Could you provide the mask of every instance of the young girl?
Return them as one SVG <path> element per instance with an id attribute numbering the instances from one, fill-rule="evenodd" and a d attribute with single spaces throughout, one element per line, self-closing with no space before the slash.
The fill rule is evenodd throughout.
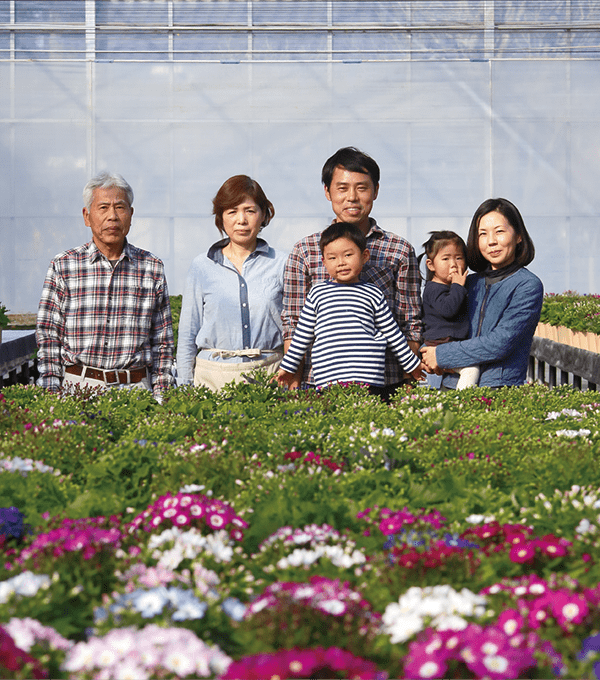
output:
<path id="1" fill-rule="evenodd" d="M 430 239 L 423 244 L 424 252 L 419 259 L 426 255 L 427 279 L 422 296 L 423 304 L 424 339 L 427 346 L 434 346 L 453 341 L 467 339 L 469 330 L 469 323 L 467 305 L 467 295 L 465 285 L 467 275 L 466 256 L 466 246 L 462 238 L 452 231 L 438 231 L 430 233 Z M 460 376 L 456 389 L 477 385 L 479 377 L 479 366 L 472 366 L 454 369 Z"/>

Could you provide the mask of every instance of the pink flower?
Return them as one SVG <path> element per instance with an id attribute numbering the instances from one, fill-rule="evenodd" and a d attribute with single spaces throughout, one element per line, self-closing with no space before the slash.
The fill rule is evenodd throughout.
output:
<path id="1" fill-rule="evenodd" d="M 570 624 L 580 624 L 588 614 L 589 610 L 588 606 L 584 598 L 580 595 L 570 593 L 566 590 L 562 590 L 554 593 L 551 602 L 553 615 L 564 630 Z"/>
<path id="2" fill-rule="evenodd" d="M 219 529 L 224 526 L 225 522 L 224 517 L 220 514 L 216 513 L 209 515 L 207 521 L 210 526 L 215 529 Z"/>
<path id="3" fill-rule="evenodd" d="M 531 542 L 514 545 L 510 551 L 510 560 L 517 563 L 533 562 L 535 555 L 535 548 L 533 542 Z"/>
<path id="4" fill-rule="evenodd" d="M 570 543 L 552 536 L 548 536 L 538 540 L 538 544 L 543 553 L 547 554 L 551 557 L 562 556 L 566 555 L 567 551 L 566 546 Z"/>
<path id="5" fill-rule="evenodd" d="M 520 614 L 514 609 L 504 610 L 498 618 L 497 625 L 504 633 L 510 637 L 520 632 L 524 624 L 524 620 Z"/>
<path id="6" fill-rule="evenodd" d="M 545 597 L 534 601 L 528 613 L 528 618 L 529 626 L 533 629 L 538 629 L 541 625 L 548 617 L 548 613 L 546 608 L 549 604 Z"/>

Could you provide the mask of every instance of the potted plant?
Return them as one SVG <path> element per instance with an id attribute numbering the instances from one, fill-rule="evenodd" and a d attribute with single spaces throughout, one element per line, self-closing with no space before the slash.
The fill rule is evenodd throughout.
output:
<path id="1" fill-rule="evenodd" d="M 0 344 L 2 341 L 2 329 L 8 326 L 10 321 L 9 317 L 7 315 L 8 310 L 5 305 L 0 302 Z"/>

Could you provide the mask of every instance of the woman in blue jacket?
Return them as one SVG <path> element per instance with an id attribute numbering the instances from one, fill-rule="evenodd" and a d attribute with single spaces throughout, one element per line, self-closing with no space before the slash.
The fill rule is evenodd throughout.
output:
<path id="1" fill-rule="evenodd" d="M 525 383 L 532 339 L 539 319 L 543 300 L 543 285 L 539 278 L 525 268 L 534 258 L 535 250 L 519 210 L 509 200 L 498 198 L 485 200 L 476 211 L 471 222 L 467 245 L 468 267 L 475 272 L 468 277 L 466 283 L 469 313 L 469 339 L 422 349 L 423 361 L 432 372 L 479 364 L 481 368 L 479 385 L 495 387 Z M 444 376 L 443 387 L 454 388 L 458 379 L 458 374 L 450 373 Z"/>

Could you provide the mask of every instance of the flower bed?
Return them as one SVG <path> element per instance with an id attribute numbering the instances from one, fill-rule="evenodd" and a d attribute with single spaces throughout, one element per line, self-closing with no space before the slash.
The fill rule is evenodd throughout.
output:
<path id="1" fill-rule="evenodd" d="M 580 295 L 570 290 L 561 295 L 547 294 L 544 298 L 540 320 L 535 335 L 539 337 L 593 352 L 600 353 L 600 295 Z"/>
<path id="2" fill-rule="evenodd" d="M 288 393 L 260 382 L 228 388 L 215 395 L 203 389 L 181 388 L 170 392 L 159 406 L 147 393 L 82 391 L 57 398 L 33 387 L 9 387 L 0 396 L 0 677 L 138 678 L 433 677 L 589 677 L 600 670 L 600 404 L 596 393 L 530 386 L 502 390 L 470 389 L 456 394 L 420 389 L 402 393 L 387 407 L 358 386 L 339 386 L 323 392 Z"/>

